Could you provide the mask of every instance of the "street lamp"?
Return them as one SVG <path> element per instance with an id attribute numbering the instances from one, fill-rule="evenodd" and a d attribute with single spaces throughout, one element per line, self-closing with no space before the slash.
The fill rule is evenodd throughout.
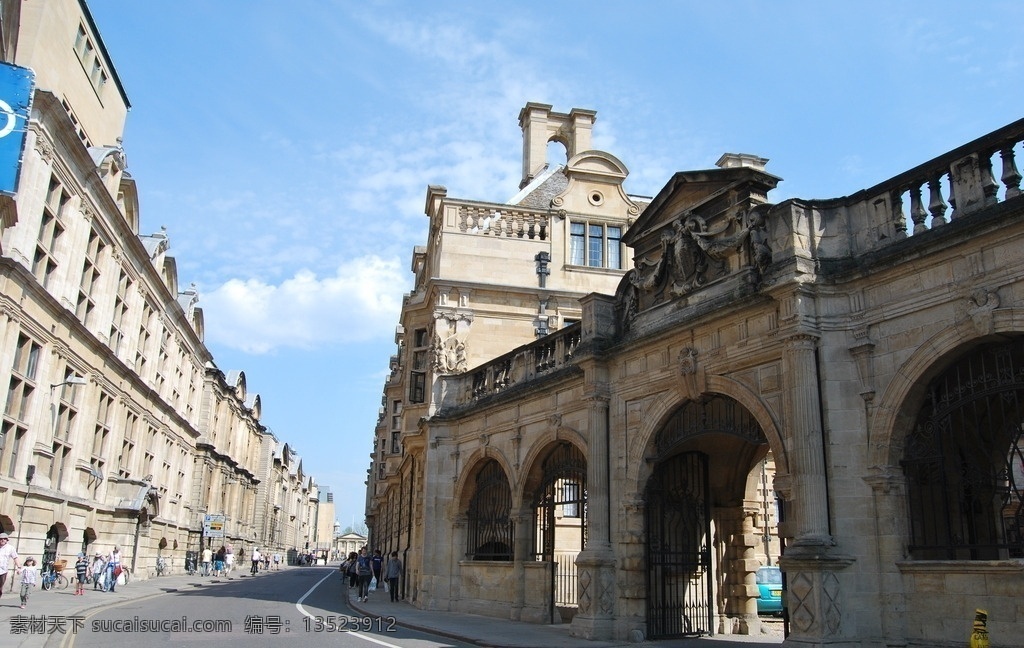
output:
<path id="1" fill-rule="evenodd" d="M 55 388 L 67 385 L 85 385 L 88 381 L 83 376 L 72 375 L 62 382 L 50 385 L 52 391 Z"/>

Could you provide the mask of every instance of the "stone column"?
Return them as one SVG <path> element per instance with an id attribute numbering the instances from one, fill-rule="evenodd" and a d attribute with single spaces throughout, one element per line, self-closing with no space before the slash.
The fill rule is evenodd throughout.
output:
<path id="1" fill-rule="evenodd" d="M 817 336 L 800 334 L 787 339 L 786 371 L 790 404 L 788 411 L 786 439 L 790 446 L 790 460 L 792 495 L 791 509 L 794 515 L 791 520 L 796 534 L 794 545 L 830 546 L 834 543 L 829 533 L 827 484 L 816 356 Z"/>
<path id="2" fill-rule="evenodd" d="M 605 381 L 594 383 L 589 381 L 585 399 L 589 403 L 587 479 L 587 544 L 576 560 L 579 577 L 579 610 L 572 622 L 572 634 L 592 640 L 603 640 L 612 638 L 616 593 L 615 586 L 615 562 L 610 539 L 610 515 L 608 423 L 609 400 Z M 605 368 L 590 366 L 588 370 L 588 378 L 592 375 L 590 370 L 597 369 L 603 376 Z"/>
<path id="3" fill-rule="evenodd" d="M 515 584 L 512 607 L 509 618 L 516 621 L 521 620 L 527 594 L 526 589 L 525 563 L 532 560 L 533 527 L 534 515 L 530 507 L 524 505 L 513 516 L 515 527 L 513 577 Z M 531 597 L 537 592 L 530 592 Z"/>
<path id="4" fill-rule="evenodd" d="M 827 476 L 816 354 L 817 337 L 810 334 L 797 334 L 787 340 L 786 352 L 787 391 L 789 395 L 785 441 L 790 447 L 790 474 L 777 476 L 776 487 L 787 494 L 787 511 L 792 513 L 786 521 L 784 535 L 794 538 L 779 561 L 786 577 L 786 600 L 790 621 L 790 634 L 785 643 L 789 646 L 831 646 L 836 648 L 859 645 L 849 635 L 853 629 L 849 620 L 844 622 L 841 584 L 846 578 L 842 572 L 855 561 L 852 557 L 839 555 L 829 530 Z"/>

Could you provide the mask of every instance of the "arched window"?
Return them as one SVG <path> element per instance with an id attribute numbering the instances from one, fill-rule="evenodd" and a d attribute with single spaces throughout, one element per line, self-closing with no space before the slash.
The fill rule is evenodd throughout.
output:
<path id="1" fill-rule="evenodd" d="M 903 465 L 908 484 L 911 537 L 909 551 L 915 559 L 952 560 L 988 560 L 1024 557 L 1022 495 L 1024 491 L 1024 440 L 1021 433 L 1024 420 L 1024 339 L 981 346 L 964 355 L 929 385 L 926 399 L 906 443 Z"/>
<path id="2" fill-rule="evenodd" d="M 467 512 L 468 524 L 468 534 L 467 557 L 473 560 L 513 560 L 513 549 L 514 527 L 511 517 L 512 498 L 508 480 L 498 461 L 489 459 L 477 475 L 475 483 L 475 490 Z"/>

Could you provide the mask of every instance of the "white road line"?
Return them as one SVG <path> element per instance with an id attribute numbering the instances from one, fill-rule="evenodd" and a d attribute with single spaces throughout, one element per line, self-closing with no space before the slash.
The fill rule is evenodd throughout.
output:
<path id="1" fill-rule="evenodd" d="M 298 611 L 304 616 L 315 619 L 316 616 L 306 611 L 301 603 L 309 596 L 326 580 L 337 575 L 333 571 L 327 575 L 315 584 L 297 601 L 295 605 Z M 347 635 L 359 638 L 389 648 L 401 648 L 403 647 L 377 639 L 370 635 L 358 632 L 348 632 Z"/>

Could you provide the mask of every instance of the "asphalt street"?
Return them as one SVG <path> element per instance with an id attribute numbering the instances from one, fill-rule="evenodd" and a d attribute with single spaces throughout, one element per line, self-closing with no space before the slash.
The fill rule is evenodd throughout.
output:
<path id="1" fill-rule="evenodd" d="M 372 592 L 367 602 L 355 602 L 334 565 L 327 567 L 290 567 L 253 576 L 238 571 L 229 577 L 207 578 L 178 574 L 120 585 L 114 593 L 87 590 L 84 596 L 75 596 L 72 590 L 34 591 L 25 610 L 20 609 L 16 588 L 0 597 L 0 647 L 37 648 L 137 648 L 141 646 L 297 646 L 331 646 L 367 648 L 464 648 L 472 645 L 505 648 L 625 648 L 639 645 L 625 641 L 592 641 L 572 636 L 570 624 L 550 625 L 523 623 L 499 618 L 419 609 L 404 602 L 392 602 L 384 590 Z M 650 641 L 639 644 L 652 647 L 773 648 L 783 641 L 777 628 L 765 635 Z"/>

